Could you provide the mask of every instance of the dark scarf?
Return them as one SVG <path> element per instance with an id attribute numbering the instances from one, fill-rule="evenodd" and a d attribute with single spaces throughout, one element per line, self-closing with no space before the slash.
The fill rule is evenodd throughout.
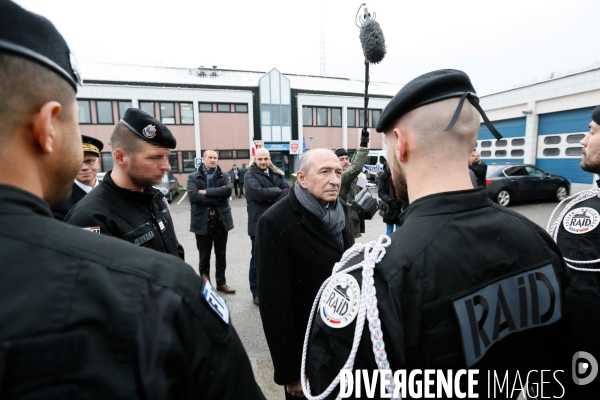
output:
<path id="1" fill-rule="evenodd" d="M 343 207 L 340 203 L 338 198 L 333 202 L 329 203 L 329 206 L 326 208 L 321 205 L 314 196 L 309 193 L 307 189 L 303 188 L 297 181 L 294 186 L 294 192 L 301 205 L 311 213 L 321 220 L 327 229 L 337 238 L 340 245 L 343 248 L 344 243 L 342 233 L 345 226 L 345 216 Z"/>
<path id="2" fill-rule="evenodd" d="M 214 186 L 214 175 L 216 171 L 216 168 L 210 169 L 208 169 L 203 166 L 203 170 L 205 174 L 206 175 L 208 188 L 213 188 Z"/>

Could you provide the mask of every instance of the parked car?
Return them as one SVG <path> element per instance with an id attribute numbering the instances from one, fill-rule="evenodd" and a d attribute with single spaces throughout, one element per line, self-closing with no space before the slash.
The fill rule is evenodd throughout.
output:
<path id="1" fill-rule="evenodd" d="M 167 199 L 169 203 L 173 200 L 174 196 L 178 195 L 180 191 L 179 188 L 179 184 L 177 179 L 171 172 L 167 172 L 163 177 L 162 182 L 157 185 L 154 185 L 155 188 L 160 190 Z"/>
<path id="2" fill-rule="evenodd" d="M 544 199 L 553 199 L 557 201 L 561 201 L 569 195 L 571 186 L 570 181 L 561 176 L 551 174 L 537 166 L 526 164 L 507 163 L 507 164 L 488 164 L 486 180 L 486 189 L 489 197 L 500 205 L 507 206 L 514 201 L 521 200 Z"/>

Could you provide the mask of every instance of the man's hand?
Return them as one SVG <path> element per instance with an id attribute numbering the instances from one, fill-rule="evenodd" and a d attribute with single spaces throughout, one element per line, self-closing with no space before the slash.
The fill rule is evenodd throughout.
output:
<path id="1" fill-rule="evenodd" d="M 199 194 L 206 195 L 206 190 L 202 189 L 197 192 L 201 193 Z"/>
<path id="2" fill-rule="evenodd" d="M 292 395 L 298 397 L 304 397 L 304 395 L 302 389 L 300 380 L 298 380 L 298 381 L 291 384 L 284 385 L 286 386 L 286 391 Z"/>

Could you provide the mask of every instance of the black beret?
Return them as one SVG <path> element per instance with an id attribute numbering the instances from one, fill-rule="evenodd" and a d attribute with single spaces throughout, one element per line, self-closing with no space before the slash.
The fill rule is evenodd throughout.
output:
<path id="1" fill-rule="evenodd" d="M 600 124 L 600 105 L 596 107 L 592 113 L 592 120 L 598 124 Z"/>
<path id="2" fill-rule="evenodd" d="M 0 51 L 12 53 L 21 57 L 25 57 L 50 69 L 64 79 L 77 91 L 77 83 L 82 83 L 80 74 L 75 59 L 72 55 L 66 42 L 62 36 L 50 21 L 39 15 L 29 12 L 11 1 L 0 0 Z"/>
<path id="3" fill-rule="evenodd" d="M 86 152 L 91 152 L 96 154 L 101 157 L 101 151 L 103 148 L 103 142 L 95 138 L 84 135 L 81 135 L 83 146 L 83 151 Z"/>
<path id="4" fill-rule="evenodd" d="M 444 69 L 430 72 L 422 75 L 412 80 L 408 83 L 395 95 L 382 112 L 376 128 L 377 132 L 383 132 L 400 117 L 408 112 L 424 105 L 454 97 L 460 97 L 465 93 L 469 93 L 469 96 L 478 100 L 475 90 L 467 74 L 461 71 L 449 69 Z"/>
<path id="5" fill-rule="evenodd" d="M 347 150 L 343 148 L 339 148 L 335 150 L 335 153 L 338 158 L 342 156 L 349 156 L 349 154 Z"/>
<path id="6" fill-rule="evenodd" d="M 124 117 L 120 121 L 136 135 L 147 142 L 157 146 L 173 149 L 176 147 L 176 139 L 165 125 L 144 111 L 134 108 L 128 108 L 125 113 Z"/>

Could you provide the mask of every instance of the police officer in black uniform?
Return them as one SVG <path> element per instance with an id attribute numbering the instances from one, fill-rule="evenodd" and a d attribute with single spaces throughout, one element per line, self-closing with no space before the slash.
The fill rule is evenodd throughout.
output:
<path id="1" fill-rule="evenodd" d="M 572 200 L 567 204 L 554 222 L 549 231 L 556 240 L 570 269 L 571 279 L 565 298 L 565 320 L 568 325 L 572 343 L 576 344 L 575 351 L 584 351 L 592 355 L 600 363 L 600 341 L 598 335 L 600 330 L 600 192 L 598 186 L 573 196 Z M 580 167 L 585 171 L 596 174 L 600 173 L 600 105 L 592 113 L 588 133 L 581 142 L 583 146 Z M 600 376 L 595 381 L 597 390 L 600 390 Z"/>
<path id="2" fill-rule="evenodd" d="M 184 260 L 184 250 L 177 240 L 168 202 L 161 192 L 151 185 L 160 183 L 165 173 L 171 169 L 167 158 L 171 149 L 176 148 L 176 140 L 168 128 L 158 120 L 139 109 L 129 108 L 122 119 L 114 127 L 110 140 L 115 165 L 112 171 L 107 172 L 101 184 L 101 188 L 89 194 L 73 208 L 65 218 L 65 222 L 129 241 L 137 245 L 178 256 Z"/>
<path id="3" fill-rule="evenodd" d="M 175 257 L 135 246 L 122 240 L 96 234 L 54 220 L 50 207 L 65 201 L 82 162 L 76 95 L 78 76 L 71 63 L 69 48 L 60 34 L 47 19 L 27 11 L 10 1 L 0 0 L 0 161 L 0 302 L 0 399 L 265 399 L 254 379 L 250 362 L 230 320 L 226 305 L 208 284 L 200 292 L 201 281 L 190 266 Z"/>
<path id="4" fill-rule="evenodd" d="M 409 200 L 410 204 L 400 217 L 402 228 L 394 232 L 386 254 L 374 269 L 374 282 L 385 349 L 391 370 L 424 368 L 449 369 L 476 368 L 480 370 L 478 392 L 487 394 L 486 369 L 513 371 L 509 378 L 512 385 L 515 370 L 551 369 L 561 360 L 563 370 L 570 369 L 570 360 L 557 357 L 564 287 L 567 283 L 562 258 L 556 245 L 544 230 L 524 217 L 491 202 L 483 188 L 472 189 L 466 161 L 477 139 L 480 114 L 488 121 L 478 103 L 478 98 L 468 76 L 462 71 L 440 70 L 421 75 L 404 86 L 385 108 L 376 129 L 384 134 L 395 187 L 400 200 Z M 333 278 L 327 286 L 317 308 L 310 338 L 306 368 L 312 394 L 321 394 L 333 380 L 348 359 L 355 332 L 358 308 L 341 304 L 354 297 L 350 277 L 364 285 L 360 269 Z M 354 369 L 377 370 L 369 328 L 366 322 L 355 359 Z M 352 266 L 363 259 L 361 255 L 347 264 Z M 565 381 L 571 376 L 564 373 L 558 377 Z M 560 395 L 560 386 L 553 381 L 553 387 Z M 549 383 L 543 394 L 552 393 Z M 341 329 L 345 320 L 353 322 Z M 490 123 L 491 131 L 500 136 Z"/>
<path id="5" fill-rule="evenodd" d="M 84 156 L 83 162 L 80 170 L 74 181 L 70 198 L 65 202 L 51 209 L 56 219 L 63 221 L 68 212 L 87 194 L 94 188 L 100 184 L 96 177 L 100 164 L 101 151 L 103 148 L 103 143 L 98 139 L 84 135 L 82 135 L 82 139 Z"/>

